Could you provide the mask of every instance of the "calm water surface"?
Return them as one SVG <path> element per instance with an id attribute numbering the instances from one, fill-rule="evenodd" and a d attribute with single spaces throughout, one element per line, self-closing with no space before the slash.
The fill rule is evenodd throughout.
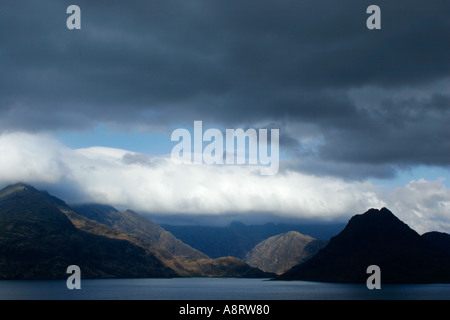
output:
<path id="1" fill-rule="evenodd" d="M 325 300 L 369 299 L 406 300 L 418 299 L 423 300 L 450 300 L 450 284 L 393 285 L 383 284 L 380 290 L 369 290 L 365 285 L 324 283 L 299 281 L 270 281 L 263 279 L 213 278 L 176 278 L 174 279 L 103 279 L 99 280 L 87 279 L 81 281 L 81 290 L 71 290 L 67 289 L 65 280 L 43 281 L 36 280 L 32 281 L 15 280 L 11 281 L 0 281 L 0 299 L 19 300 L 61 300 L 70 300 L 77 299 L 92 300 L 96 299 L 109 300 L 207 300 Z"/>

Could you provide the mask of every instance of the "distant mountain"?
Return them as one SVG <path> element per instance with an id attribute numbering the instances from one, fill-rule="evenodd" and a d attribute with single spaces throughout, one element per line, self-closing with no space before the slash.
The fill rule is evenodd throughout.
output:
<path id="1" fill-rule="evenodd" d="M 65 206 L 64 202 L 25 184 L 16 184 L 0 190 L 0 279 L 54 279 L 67 278 L 66 269 L 69 265 L 76 264 L 82 269 L 82 278 L 137 277 L 170 277 L 177 276 L 175 272 L 166 266 L 149 251 L 126 240 L 109 238 L 82 231 L 75 227 L 67 216 L 55 205 Z"/>
<path id="2" fill-rule="evenodd" d="M 271 272 L 278 274 L 282 274 L 289 269 L 294 266 L 305 261 L 314 255 L 321 248 L 328 242 L 323 240 L 318 240 L 295 231 L 289 231 L 289 232 L 271 237 L 259 243 L 249 252 L 248 252 L 243 260 L 251 266 L 256 267 L 264 271 Z"/>
<path id="3" fill-rule="evenodd" d="M 386 208 L 380 210 L 371 209 L 365 213 L 353 216 L 343 230 L 330 240 L 328 244 L 309 260 L 292 268 L 276 279 L 283 280 L 302 280 L 315 281 L 365 283 L 369 275 L 366 272 L 368 265 L 379 265 L 381 272 L 381 283 L 415 283 L 450 282 L 450 255 L 436 245 L 436 241 L 429 236 L 422 237 L 399 219 Z"/>
<path id="4" fill-rule="evenodd" d="M 345 223 L 321 224 L 306 224 L 302 225 L 269 223 L 261 225 L 246 225 L 240 222 L 232 222 L 230 225 L 222 227 L 185 225 L 179 226 L 165 224 L 161 226 L 166 230 L 169 231 L 176 237 L 185 243 L 213 258 L 227 256 L 231 256 L 243 259 L 249 251 L 255 247 L 260 242 L 265 240 L 270 237 L 291 231 L 296 231 L 303 234 L 306 234 L 316 239 L 327 240 L 340 231 L 345 227 Z"/>

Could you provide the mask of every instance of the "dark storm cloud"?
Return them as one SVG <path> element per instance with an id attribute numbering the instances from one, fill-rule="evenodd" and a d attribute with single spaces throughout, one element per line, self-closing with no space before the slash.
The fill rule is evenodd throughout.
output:
<path id="1" fill-rule="evenodd" d="M 331 159 L 357 163 L 360 162 L 372 164 L 395 163 L 410 165 L 416 162 L 429 165 L 449 165 L 448 151 L 450 147 L 450 132 L 448 122 L 450 118 L 450 96 L 446 95 L 435 94 L 425 101 L 419 101 L 412 99 L 396 102 L 386 101 L 365 116 L 367 120 L 362 122 L 363 128 L 358 127 L 354 128 L 350 127 L 342 130 L 335 130 L 327 135 L 326 144 L 322 149 L 322 155 Z"/>
<path id="2" fill-rule="evenodd" d="M 366 29 L 366 8 L 373 2 L 359 1 L 204 1 L 190 0 L 185 1 L 76 1 L 82 11 L 82 30 L 67 31 L 65 9 L 74 1 L 9 1 L 0 3 L 0 124 L 3 130 L 49 131 L 64 128 L 88 128 L 99 123 L 128 126 L 141 126 L 191 124 L 198 119 L 217 125 L 236 126 L 269 123 L 281 126 L 313 127 L 320 134 L 321 144 L 312 151 L 290 130 L 282 130 L 281 142 L 295 155 L 310 154 L 300 167 L 314 171 L 346 175 L 354 163 L 355 176 L 392 176 L 392 165 L 414 164 L 449 165 L 448 148 L 450 143 L 448 94 L 433 87 L 433 83 L 449 83 L 450 22 L 447 16 L 450 8 L 449 1 L 375 1 L 382 9 L 382 30 Z M 363 107 L 349 95 L 349 89 L 378 88 L 392 92 L 405 89 L 426 91 L 429 95 L 421 99 L 415 96 L 398 99 L 390 97 Z M 326 164 L 320 169 L 318 163 Z"/>

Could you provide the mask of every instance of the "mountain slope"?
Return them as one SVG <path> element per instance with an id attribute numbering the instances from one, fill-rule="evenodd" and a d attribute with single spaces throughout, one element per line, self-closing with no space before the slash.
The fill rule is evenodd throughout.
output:
<path id="1" fill-rule="evenodd" d="M 104 232 L 109 229 L 107 233 L 111 236 L 127 237 L 131 241 L 146 247 L 152 248 L 155 255 L 180 276 L 219 277 L 273 277 L 275 274 L 262 271 L 256 268 L 252 267 L 240 260 L 230 257 L 225 257 L 218 259 L 212 259 L 199 251 L 192 248 L 173 236 L 172 234 L 153 222 L 149 219 L 130 210 L 121 212 L 112 207 L 96 204 L 88 204 L 90 205 L 73 206 L 75 212 L 70 213 L 71 219 L 81 228 L 89 228 L 89 224 L 95 221 L 104 226 L 102 230 L 97 228 L 95 232 Z M 112 235 L 112 230 L 115 230 L 116 234 Z"/>
<path id="2" fill-rule="evenodd" d="M 171 277 L 177 275 L 153 255 L 139 246 L 125 240 L 115 239 L 100 236 L 77 229 L 66 215 L 61 212 L 55 204 L 55 199 L 50 199 L 47 194 L 43 193 L 28 185 L 22 184 L 15 184 L 0 191 L 0 279 L 54 279 L 67 278 L 66 269 L 70 264 L 76 264 L 82 269 L 82 278 L 129 277 Z"/>
<path id="3" fill-rule="evenodd" d="M 282 274 L 283 273 L 292 267 L 307 260 L 326 244 L 326 241 L 317 240 L 309 236 L 293 231 L 289 231 L 289 232 L 271 237 L 259 243 L 249 252 L 243 260 L 251 266 L 256 267 L 264 271 L 271 272 L 278 274 Z"/>
<path id="4" fill-rule="evenodd" d="M 83 278 L 110 278 L 119 277 L 126 278 L 192 276 L 273 277 L 273 273 L 266 273 L 256 268 L 251 267 L 242 261 L 234 258 L 211 259 L 200 252 L 188 246 L 148 219 L 129 210 L 122 213 L 109 206 L 107 210 L 98 206 L 95 218 L 105 223 L 88 218 L 76 212 L 62 200 L 26 184 L 15 184 L 0 190 L 0 279 L 56 279 L 67 278 L 66 268 L 73 263 L 79 266 Z"/>
<path id="5" fill-rule="evenodd" d="M 349 282 L 364 283 L 368 276 L 366 272 L 368 265 L 378 265 L 381 270 L 381 282 L 386 283 L 413 283 L 450 282 L 450 256 L 426 242 L 412 229 L 396 217 L 388 209 L 384 208 L 380 210 L 372 209 L 363 214 L 353 216 L 343 230 L 329 241 L 328 245 L 309 260 L 291 269 L 276 279 L 291 280 L 296 279 L 300 280 L 334 282 Z"/>
<path id="6" fill-rule="evenodd" d="M 124 212 L 120 212 L 113 207 L 97 204 L 84 204 L 86 205 L 71 206 L 75 212 L 84 216 L 87 218 L 134 236 L 138 237 L 148 245 L 167 252 L 177 257 L 188 259 L 205 259 L 209 257 L 201 252 L 192 248 L 175 237 L 169 232 L 147 218 L 131 210 L 127 210 Z"/>

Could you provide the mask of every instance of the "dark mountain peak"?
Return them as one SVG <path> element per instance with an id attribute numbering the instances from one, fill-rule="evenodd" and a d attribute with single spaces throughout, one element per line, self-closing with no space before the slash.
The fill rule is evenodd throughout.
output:
<path id="1" fill-rule="evenodd" d="M 51 196 L 47 193 L 38 190 L 32 186 L 22 183 L 18 183 L 6 187 L 0 191 L 0 226 L 5 228 L 5 230 L 14 230 L 22 232 L 24 234 L 32 234 L 36 236 L 47 235 L 69 230 L 74 228 L 69 219 L 61 212 L 59 208 L 63 201 Z"/>
<path id="2" fill-rule="evenodd" d="M 404 238 L 405 241 L 409 241 L 420 238 L 419 234 L 393 214 L 389 209 L 385 208 L 380 209 L 380 210 L 372 208 L 362 214 L 354 215 L 349 221 L 347 225 L 341 233 L 341 234 L 354 236 L 360 236 L 364 238 L 374 238 L 374 240 L 386 242 L 398 238 Z"/>
<path id="3" fill-rule="evenodd" d="M 390 210 L 385 207 L 384 207 L 382 208 L 381 208 L 379 212 L 381 213 L 393 215 L 394 217 L 394 215 Z"/>
<path id="4" fill-rule="evenodd" d="M 61 203 L 65 203 L 62 201 L 55 197 L 50 196 L 47 192 L 43 192 L 38 190 L 34 187 L 30 185 L 22 183 L 15 183 L 17 184 L 10 185 L 4 188 L 0 191 L 0 202 L 4 205 L 8 205 L 14 203 L 21 207 L 25 205 L 33 204 L 37 207 L 47 206 L 53 206 L 56 202 Z"/>
<path id="5" fill-rule="evenodd" d="M 353 218 L 360 219 L 358 218 L 371 219 L 392 219 L 392 221 L 400 221 L 390 210 L 385 207 L 384 207 L 380 209 L 372 208 L 361 214 L 357 214 L 352 217 L 353 220 Z"/>
<path id="6" fill-rule="evenodd" d="M 67 204 L 62 200 L 56 197 L 51 195 L 45 190 L 42 191 L 30 185 L 25 183 L 20 182 L 5 187 L 5 188 L 0 191 L 0 200 L 4 199 L 8 199 L 12 197 L 16 196 L 24 198 L 32 198 L 32 197 L 36 198 L 46 199 L 50 201 L 54 204 L 60 207 L 67 207 Z"/>
<path id="7" fill-rule="evenodd" d="M 366 268 L 370 265 L 375 264 L 381 268 L 383 275 L 382 281 L 386 283 L 450 282 L 450 257 L 441 250 L 435 249 L 418 234 L 386 208 L 380 210 L 371 209 L 364 213 L 353 216 L 343 230 L 329 241 L 328 245 L 320 251 L 311 259 L 293 268 L 282 275 L 279 279 L 292 279 L 335 282 L 363 282 L 367 279 Z M 431 234 L 429 242 L 438 242 L 433 239 L 436 235 Z M 441 242 L 443 237 L 437 235 Z"/>

